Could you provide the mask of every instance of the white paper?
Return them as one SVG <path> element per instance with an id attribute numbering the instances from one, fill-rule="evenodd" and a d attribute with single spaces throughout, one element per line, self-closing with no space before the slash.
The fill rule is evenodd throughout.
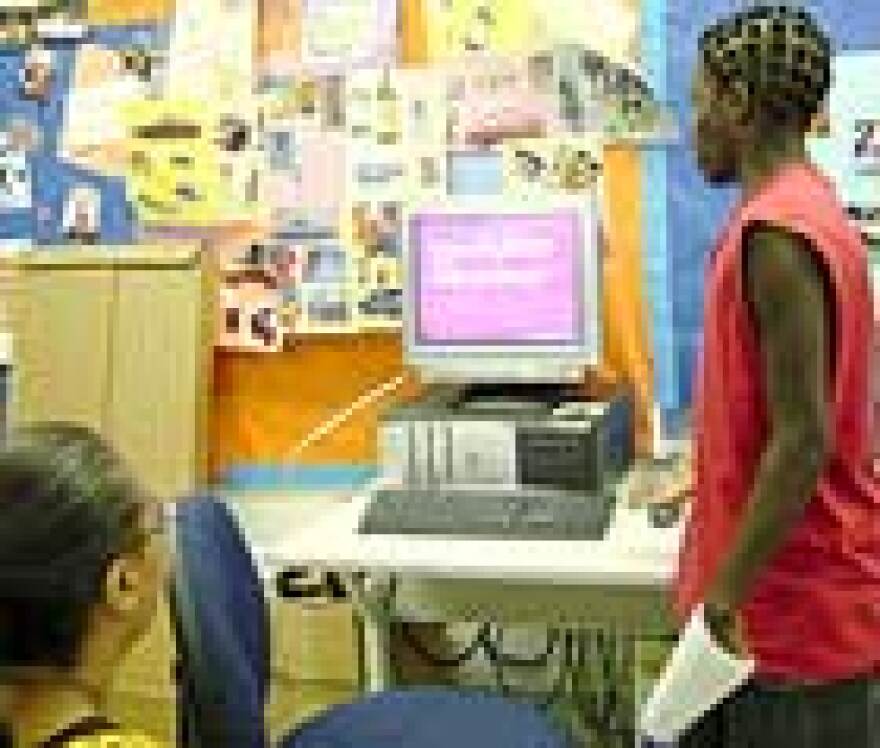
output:
<path id="1" fill-rule="evenodd" d="M 397 6 L 393 0 L 304 0 L 302 7 L 302 46 L 301 61 L 307 69 L 326 72 L 347 70 L 353 67 L 376 66 L 392 62 L 396 51 Z"/>
<path id="2" fill-rule="evenodd" d="M 715 643 L 706 625 L 701 605 L 693 615 L 667 665 L 665 672 L 656 685 L 640 716 L 640 731 L 645 736 L 661 742 L 673 742 L 699 720 L 713 707 L 745 683 L 754 672 L 754 662 L 736 659 Z"/>

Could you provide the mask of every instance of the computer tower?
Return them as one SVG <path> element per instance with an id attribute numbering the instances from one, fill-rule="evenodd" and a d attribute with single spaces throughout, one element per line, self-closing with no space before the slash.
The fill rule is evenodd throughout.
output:
<path id="1" fill-rule="evenodd" d="M 458 397 L 439 399 L 430 394 L 414 403 L 397 406 L 385 414 L 381 422 L 381 445 L 383 474 L 388 481 L 404 486 L 489 486 L 501 488 L 550 488 L 582 493 L 601 493 L 627 470 L 633 455 L 633 400 L 628 390 L 621 390 L 609 399 L 601 402 L 584 400 L 546 401 L 504 400 L 480 401 Z"/>

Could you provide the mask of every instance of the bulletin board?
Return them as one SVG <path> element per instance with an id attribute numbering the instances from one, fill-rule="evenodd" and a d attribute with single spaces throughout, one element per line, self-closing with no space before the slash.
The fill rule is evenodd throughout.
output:
<path id="1" fill-rule="evenodd" d="M 593 7 L 532 0 L 439 3 L 432 0 L 357 0 L 359 24 L 345 37 L 342 20 L 353 12 L 350 0 L 166 3 L 104 3 L 90 2 L 82 37 L 58 46 L 46 103 L 11 97 L 0 153 L 19 182 L 0 191 L 0 240 L 46 243 L 131 243 L 146 235 L 223 237 L 218 258 L 223 269 L 217 342 L 232 375 L 224 380 L 237 394 L 218 402 L 227 442 L 218 451 L 232 459 L 238 444 L 259 444 L 266 455 L 290 440 L 286 429 L 242 414 L 260 412 L 269 390 L 258 372 L 310 365 L 311 348 L 338 351 L 356 387 L 372 383 L 357 362 L 366 349 L 399 368 L 402 358 L 393 346 L 380 355 L 370 347 L 400 337 L 402 284 L 402 227 L 411 203 L 489 195 L 600 193 L 605 215 L 605 360 L 601 378 L 624 378 L 636 384 L 643 415 L 650 412 L 652 381 L 648 307 L 642 282 L 642 141 L 655 135 L 664 111 L 641 72 L 640 8 L 633 0 L 604 3 L 600 14 Z M 17 89 L 27 60 L 16 50 L 0 54 L 4 96 Z M 355 355 L 350 341 L 364 337 L 367 347 Z M 286 392 L 287 402 L 302 403 L 299 392 Z M 640 432 L 647 432 L 648 415 L 641 416 Z M 32 124 L 37 137 L 21 135 Z"/>

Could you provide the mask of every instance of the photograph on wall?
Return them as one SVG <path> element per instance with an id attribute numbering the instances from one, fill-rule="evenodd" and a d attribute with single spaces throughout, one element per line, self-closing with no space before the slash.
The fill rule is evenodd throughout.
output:
<path id="1" fill-rule="evenodd" d="M 224 274 L 220 293 L 217 344 L 220 348 L 253 352 L 278 352 L 283 348 L 286 332 L 282 318 L 282 295 L 271 275 L 256 268 L 236 270 L 229 270 Z"/>
<path id="2" fill-rule="evenodd" d="M 342 285 L 303 284 L 299 298 L 299 315 L 296 330 L 298 334 L 331 333 L 349 333 L 356 332 L 358 328 L 355 313 L 356 296 L 354 287 L 350 284 Z"/>
<path id="3" fill-rule="evenodd" d="M 351 206 L 350 221 L 350 239 L 352 258 L 357 278 L 357 311 L 360 324 L 364 327 L 398 325 L 402 320 L 404 213 L 405 207 L 403 202 L 356 202 Z"/>
<path id="4" fill-rule="evenodd" d="M 593 142 L 574 138 L 510 141 L 503 145 L 504 160 L 505 194 L 543 195 L 550 196 L 554 194 L 587 194 L 596 189 L 602 173 L 602 148 L 600 139 Z"/>
<path id="5" fill-rule="evenodd" d="M 347 112 L 347 131 L 351 138 L 362 143 L 381 147 L 398 145 L 402 142 L 404 134 L 404 105 L 401 86 L 396 72 L 390 65 L 379 69 L 374 68 L 350 71 L 345 77 Z"/>
<path id="6" fill-rule="evenodd" d="M 77 185 L 70 190 L 64 204 L 62 219 L 62 233 L 67 240 L 74 243 L 89 244 L 97 244 L 100 237 L 101 193 L 98 189 L 88 185 Z"/>
<path id="7" fill-rule="evenodd" d="M 31 208 L 32 202 L 32 182 L 31 169 L 28 158 L 27 144 L 7 125 L 6 129 L 0 128 L 0 211 L 27 210 Z"/>

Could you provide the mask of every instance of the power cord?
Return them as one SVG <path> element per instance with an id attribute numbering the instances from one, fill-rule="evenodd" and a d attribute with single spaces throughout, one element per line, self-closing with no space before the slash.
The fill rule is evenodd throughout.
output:
<path id="1" fill-rule="evenodd" d="M 405 372 L 390 380 L 385 381 L 359 396 L 344 409 L 338 412 L 320 424 L 310 432 L 297 444 L 293 447 L 287 456 L 288 460 L 295 461 L 307 450 L 331 434 L 348 421 L 360 411 L 376 403 L 400 389 L 408 378 L 408 374 Z"/>

